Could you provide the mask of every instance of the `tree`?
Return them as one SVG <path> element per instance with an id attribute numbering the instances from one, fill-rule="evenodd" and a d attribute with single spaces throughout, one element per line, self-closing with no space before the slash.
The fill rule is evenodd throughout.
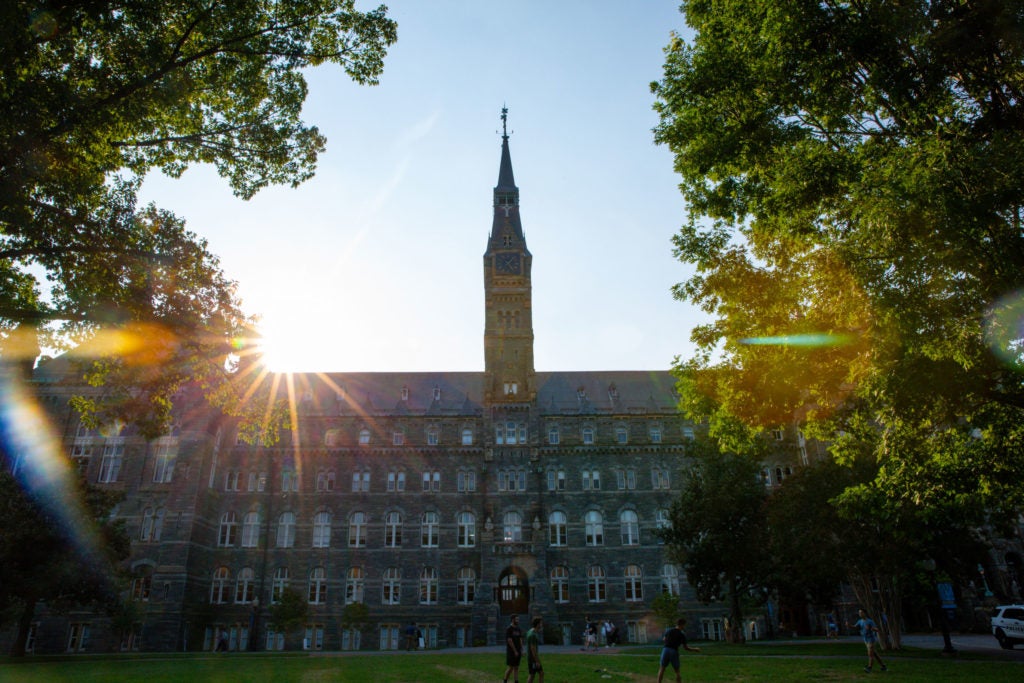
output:
<path id="1" fill-rule="evenodd" d="M 325 137 L 300 119 L 307 86 L 301 70 L 329 63 L 339 65 L 356 83 L 376 84 L 387 48 L 396 40 L 396 26 L 382 8 L 356 12 L 353 0 L 203 2 L 198 0 L 95 0 L 91 2 L 7 2 L 0 10 L 0 279 L 0 337 L 18 326 L 39 326 L 47 344 L 65 348 L 87 340 L 99 359 L 90 370 L 89 381 L 119 386 L 111 411 L 138 422 L 146 434 L 158 434 L 168 418 L 169 399 L 184 376 L 194 377 L 217 402 L 231 407 L 248 389 L 229 386 L 224 360 L 251 336 L 251 322 L 241 312 L 232 281 L 225 278 L 203 241 L 185 230 L 179 218 L 153 207 L 136 210 L 136 191 L 147 173 L 156 169 L 177 177 L 194 163 L 212 164 L 240 197 L 247 198 L 269 183 L 298 184 L 312 176 Z M 84 400 L 81 409 L 97 409 L 97 405 Z"/>
<path id="2" fill-rule="evenodd" d="M 727 637 L 730 642 L 743 642 L 743 600 L 753 591 L 761 592 L 769 573 L 769 557 L 764 540 L 767 534 L 765 511 L 766 493 L 759 479 L 760 460 L 749 456 L 715 452 L 709 448 L 698 456 L 698 462 L 682 482 L 679 496 L 669 510 L 670 526 L 660 532 L 674 558 L 685 566 L 688 581 L 702 602 L 726 600 L 730 616 Z"/>
<path id="3" fill-rule="evenodd" d="M 45 602 L 49 610 L 60 611 L 76 606 L 96 605 L 112 610 L 119 604 L 121 588 L 119 562 L 128 555 L 129 542 L 120 523 L 111 520 L 110 512 L 119 499 L 118 495 L 89 487 L 66 472 L 53 478 L 52 482 L 36 481 L 24 488 L 9 468 L 13 461 L 12 454 L 5 452 L 0 473 L 0 578 L 0 613 L 13 614 L 17 624 L 17 634 L 10 651 L 10 656 L 24 656 L 26 641 L 38 603 Z M 39 478 L 28 466 L 19 469 L 19 477 L 28 480 Z"/>
<path id="4" fill-rule="evenodd" d="M 303 624 L 309 614 L 309 605 L 304 595 L 298 591 L 287 586 L 281 592 L 276 601 L 271 605 L 269 610 L 271 620 L 277 629 L 284 633 L 287 648 L 287 635 Z"/>
<path id="5" fill-rule="evenodd" d="M 972 505 L 996 518 L 1024 503 L 1024 389 L 1021 323 L 1024 318 L 1024 189 L 1018 180 L 1024 167 L 1024 10 L 996 0 L 885 2 L 693 0 L 681 4 L 694 39 L 675 36 L 667 48 L 664 79 L 652 85 L 660 118 L 654 138 L 672 150 L 690 217 L 674 240 L 676 256 L 695 267 L 694 275 L 674 289 L 676 297 L 700 305 L 714 320 L 693 330 L 700 353 L 678 365 L 724 411 L 758 427 L 800 420 L 808 432 L 831 440 L 846 421 L 861 421 L 879 432 L 870 449 L 850 453 L 879 465 L 866 510 L 916 510 L 918 518 Z"/>

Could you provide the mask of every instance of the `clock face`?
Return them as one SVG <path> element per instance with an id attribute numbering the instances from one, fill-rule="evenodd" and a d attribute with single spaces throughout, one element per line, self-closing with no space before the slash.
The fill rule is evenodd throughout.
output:
<path id="1" fill-rule="evenodd" d="M 496 269 L 499 273 L 516 274 L 520 273 L 520 255 L 517 253 L 503 253 L 497 255 L 495 263 Z"/>

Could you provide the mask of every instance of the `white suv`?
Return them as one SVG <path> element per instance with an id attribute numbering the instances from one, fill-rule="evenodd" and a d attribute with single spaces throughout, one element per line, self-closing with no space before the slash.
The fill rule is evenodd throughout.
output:
<path id="1" fill-rule="evenodd" d="M 1024 643 L 1024 605 L 1002 605 L 995 608 L 991 621 L 992 632 L 1003 649 L 1012 649 L 1015 644 Z"/>

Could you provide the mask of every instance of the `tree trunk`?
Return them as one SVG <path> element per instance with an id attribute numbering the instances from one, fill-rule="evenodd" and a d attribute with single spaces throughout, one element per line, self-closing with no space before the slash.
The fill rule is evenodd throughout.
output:
<path id="1" fill-rule="evenodd" d="M 729 580 L 730 607 L 730 612 L 729 623 L 726 634 L 727 642 L 734 643 L 744 643 L 745 639 L 743 625 L 743 614 L 739 596 L 736 589 L 736 585 L 734 580 Z"/>
<path id="2" fill-rule="evenodd" d="M 12 657 L 24 657 L 26 654 L 26 646 L 29 633 L 32 625 L 37 599 L 33 597 L 25 600 L 23 609 L 18 621 L 18 627 L 17 634 L 12 644 L 9 654 Z"/>

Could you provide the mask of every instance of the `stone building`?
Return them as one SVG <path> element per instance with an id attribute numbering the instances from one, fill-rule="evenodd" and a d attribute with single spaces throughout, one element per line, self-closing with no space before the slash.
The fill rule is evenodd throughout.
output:
<path id="1" fill-rule="evenodd" d="M 134 650 L 165 651 L 211 649 L 224 631 L 231 649 L 390 649 L 404 647 L 404 628 L 417 622 L 429 647 L 500 643 L 509 614 L 541 615 L 564 642 L 579 642 L 585 618 L 613 620 L 628 643 L 660 638 L 661 625 L 650 616 L 652 600 L 665 590 L 679 594 L 690 615 L 694 637 L 721 635 L 721 610 L 709 611 L 696 604 L 680 567 L 668 562 L 654 531 L 665 520 L 697 426 L 677 415 L 673 379 L 667 371 L 536 372 L 533 359 L 531 255 L 524 237 L 507 133 L 502 138 L 498 183 L 493 192 L 493 221 L 483 257 L 486 316 L 483 372 L 294 374 L 295 427 L 275 446 L 249 445 L 237 436 L 237 426 L 187 390 L 178 397 L 173 434 L 147 442 L 128 428 L 95 433 L 80 426 L 66 399 L 82 388 L 66 381 L 61 358 L 41 365 L 34 375 L 35 392 L 60 427 L 63 445 L 92 483 L 127 493 L 118 511 L 132 536 L 130 597 L 137 610 L 130 630 L 89 612 L 38 618 L 29 646 L 37 652 Z M 298 591 L 310 605 L 305 627 L 286 635 L 272 621 L 270 607 L 286 587 Z M 354 624 L 346 605 L 365 604 L 365 614 Z"/>

